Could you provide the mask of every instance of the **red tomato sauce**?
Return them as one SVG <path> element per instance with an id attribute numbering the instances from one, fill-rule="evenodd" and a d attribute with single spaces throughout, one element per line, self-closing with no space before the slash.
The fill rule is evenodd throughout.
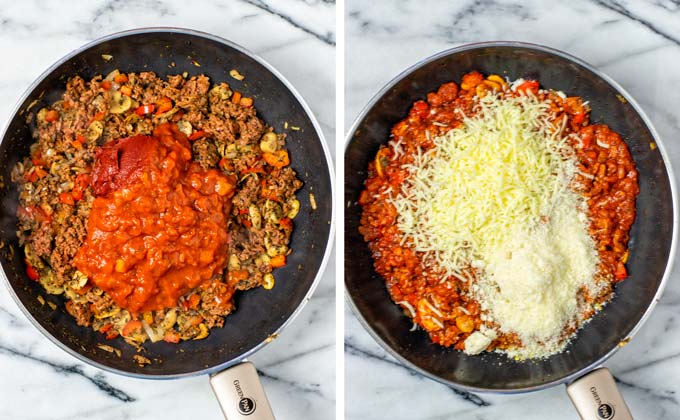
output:
<path id="1" fill-rule="evenodd" d="M 175 124 L 163 124 L 156 128 L 152 136 L 137 136 L 118 140 L 105 146 L 98 152 L 93 172 L 93 188 L 96 195 L 87 226 L 87 238 L 77 253 L 74 262 L 79 271 L 87 275 L 92 283 L 109 294 L 119 306 L 128 309 L 133 313 L 175 307 L 180 296 L 220 275 L 226 264 L 229 239 L 227 226 L 236 180 L 215 169 L 205 170 L 192 160 L 191 147 L 185 135 L 179 132 Z M 229 300 L 234 291 L 232 286 L 224 298 Z"/>

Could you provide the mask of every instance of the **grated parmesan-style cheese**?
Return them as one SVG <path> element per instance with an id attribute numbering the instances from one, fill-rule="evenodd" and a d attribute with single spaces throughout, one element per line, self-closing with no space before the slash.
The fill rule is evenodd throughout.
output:
<path id="1" fill-rule="evenodd" d="M 435 147 L 418 153 L 413 162 L 402 166 L 409 173 L 400 191 L 389 194 L 389 199 L 398 211 L 398 226 L 410 246 L 424 254 L 424 264 L 437 267 L 448 275 L 466 279 L 464 272 L 471 266 L 476 269 L 477 280 L 469 292 L 481 303 L 487 325 L 497 325 L 502 333 L 516 333 L 522 341 L 523 346 L 505 351 L 516 358 L 543 357 L 561 350 L 567 341 L 564 332 L 567 327 L 579 327 L 584 309 L 579 307 L 579 289 L 596 292 L 598 286 L 594 279 L 598 260 L 593 241 L 588 234 L 585 201 L 569 187 L 577 171 L 573 150 L 563 134 L 564 122 L 550 122 L 549 105 L 532 96 L 505 97 L 500 94 L 490 94 L 478 100 L 476 115 L 464 118 L 462 125 L 433 140 Z M 491 334 L 469 336 L 471 350 L 477 352 L 489 345 Z"/>

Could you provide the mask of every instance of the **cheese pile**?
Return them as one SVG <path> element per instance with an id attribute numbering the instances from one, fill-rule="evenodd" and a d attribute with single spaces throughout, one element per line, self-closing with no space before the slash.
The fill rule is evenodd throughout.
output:
<path id="1" fill-rule="evenodd" d="M 577 326 L 582 318 L 578 295 L 579 289 L 594 290 L 597 258 L 594 244 L 587 231 L 588 222 L 584 201 L 569 187 L 577 170 L 575 156 L 566 136 L 562 135 L 564 121 L 554 123 L 550 121 L 549 105 L 533 96 L 506 97 L 500 94 L 490 94 L 478 100 L 475 116 L 464 118 L 462 125 L 435 139 L 433 148 L 418 153 L 412 163 L 403 166 L 409 174 L 400 191 L 388 198 L 398 211 L 398 227 L 404 235 L 403 240 L 425 255 L 424 263 L 447 275 L 465 278 L 465 271 L 471 266 L 476 269 L 477 281 L 470 288 L 473 297 L 480 302 L 488 325 L 497 325 L 502 333 L 517 333 L 523 344 L 521 348 L 510 350 L 511 355 L 521 358 L 546 356 L 562 349 L 566 341 L 563 332 L 567 326 Z"/>

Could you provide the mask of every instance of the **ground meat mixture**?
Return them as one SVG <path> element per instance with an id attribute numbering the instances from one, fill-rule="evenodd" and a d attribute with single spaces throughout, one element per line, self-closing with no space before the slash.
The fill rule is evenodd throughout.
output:
<path id="1" fill-rule="evenodd" d="M 252 99 L 232 90 L 227 83 L 211 84 L 209 77 L 173 75 L 164 80 L 152 72 L 124 73 L 114 71 L 105 77 L 97 76 L 88 82 L 78 75 L 68 80 L 63 98 L 50 106 L 29 115 L 28 122 L 34 126 L 30 155 L 14 167 L 13 180 L 19 185 L 18 236 L 25 249 L 28 276 L 42 285 L 48 293 L 65 295 L 66 309 L 81 326 L 90 326 L 110 339 L 121 336 L 130 344 L 139 345 L 147 340 L 172 342 L 205 338 L 210 328 L 222 326 L 226 315 L 235 309 L 230 293 L 261 286 L 270 290 L 274 285 L 273 269 L 286 265 L 286 258 L 292 251 L 288 247 L 294 219 L 301 206 L 294 193 L 303 185 L 290 165 L 284 134 L 277 134 L 258 117 Z M 136 313 L 120 305 L 74 266 L 74 259 L 88 234 L 88 222 L 93 203 L 98 196 L 93 190 L 92 173 L 97 161 L 97 151 L 106 145 L 124 138 L 151 134 L 164 122 L 174 126 L 191 142 L 192 161 L 207 171 L 217 170 L 237 183 L 228 218 L 229 242 L 225 266 L 217 275 L 181 296 L 174 306 Z"/>

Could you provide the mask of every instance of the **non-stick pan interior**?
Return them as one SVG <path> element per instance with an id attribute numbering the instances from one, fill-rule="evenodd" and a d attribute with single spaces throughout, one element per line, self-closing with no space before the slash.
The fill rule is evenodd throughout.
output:
<path id="1" fill-rule="evenodd" d="M 673 208 L 669 176 L 660 151 L 649 146 L 656 141 L 643 119 L 617 89 L 586 67 L 558 54 L 525 46 L 481 46 L 476 48 L 453 52 L 428 62 L 406 74 L 379 97 L 359 122 L 351 137 L 345 156 L 345 203 L 352 203 L 345 213 L 345 283 L 353 304 L 366 325 L 379 342 L 404 362 L 423 373 L 452 385 L 472 389 L 506 391 L 543 386 L 554 383 L 595 363 L 617 346 L 634 328 L 654 299 L 669 260 L 673 228 Z M 637 202 L 637 218 L 631 232 L 629 269 L 630 277 L 617 286 L 615 299 L 586 326 L 564 352 L 542 361 L 515 362 L 500 354 L 487 354 L 473 357 L 431 343 L 427 334 L 421 330 L 409 333 L 412 323 L 390 299 L 383 280 L 375 273 L 369 250 L 358 230 L 361 208 L 356 203 L 365 179 L 368 162 L 388 137 L 391 126 L 406 116 L 411 104 L 447 81 L 460 81 L 461 75 L 473 70 L 504 75 L 511 79 L 526 78 L 538 79 L 545 86 L 563 91 L 570 96 L 581 96 L 590 101 L 592 122 L 607 124 L 623 136 L 631 151 L 639 172 L 640 192 Z"/>
<path id="2" fill-rule="evenodd" d="M 111 38 L 74 55 L 45 76 L 27 97 L 10 123 L 0 146 L 0 239 L 4 245 L 0 251 L 0 262 L 19 301 L 46 332 L 72 351 L 108 368 L 140 375 L 178 375 L 201 371 L 236 360 L 265 340 L 285 323 L 305 298 L 316 277 L 323 260 L 331 227 L 332 199 L 329 169 L 321 139 L 303 106 L 285 84 L 263 64 L 236 48 L 209 36 L 181 31 L 156 30 L 131 33 Z M 60 297 L 48 295 L 24 274 L 23 252 L 19 247 L 15 234 L 16 222 L 17 190 L 10 180 L 10 172 L 15 163 L 28 153 L 31 135 L 25 120 L 25 108 L 37 98 L 36 110 L 58 99 L 64 90 L 67 79 L 76 74 L 88 79 L 100 74 L 105 75 L 115 69 L 125 72 L 153 71 L 162 76 L 186 73 L 191 75 L 206 74 L 214 82 L 227 82 L 233 88 L 252 98 L 261 118 L 278 132 L 287 132 L 292 165 L 305 185 L 298 195 L 302 205 L 295 224 L 291 247 L 294 251 L 284 268 L 276 270 L 276 286 L 270 291 L 260 288 L 237 294 L 236 300 L 237 310 L 226 318 L 225 327 L 213 329 L 207 339 L 174 345 L 162 342 L 145 345 L 144 355 L 154 362 L 142 369 L 133 362 L 134 349 L 118 339 L 108 341 L 91 329 L 77 326 L 72 317 L 63 310 L 64 300 Z M 107 344 L 123 350 L 122 357 L 99 349 L 97 344 Z M 37 301 L 38 294 L 56 303 L 60 308 L 55 311 Z M 238 82 L 229 76 L 230 69 L 237 69 L 246 79 Z M 317 210 L 311 210 L 309 192 L 315 195 Z M 285 130 L 284 125 L 300 127 L 299 131 Z M 113 56 L 107 62 L 101 55 Z"/>

